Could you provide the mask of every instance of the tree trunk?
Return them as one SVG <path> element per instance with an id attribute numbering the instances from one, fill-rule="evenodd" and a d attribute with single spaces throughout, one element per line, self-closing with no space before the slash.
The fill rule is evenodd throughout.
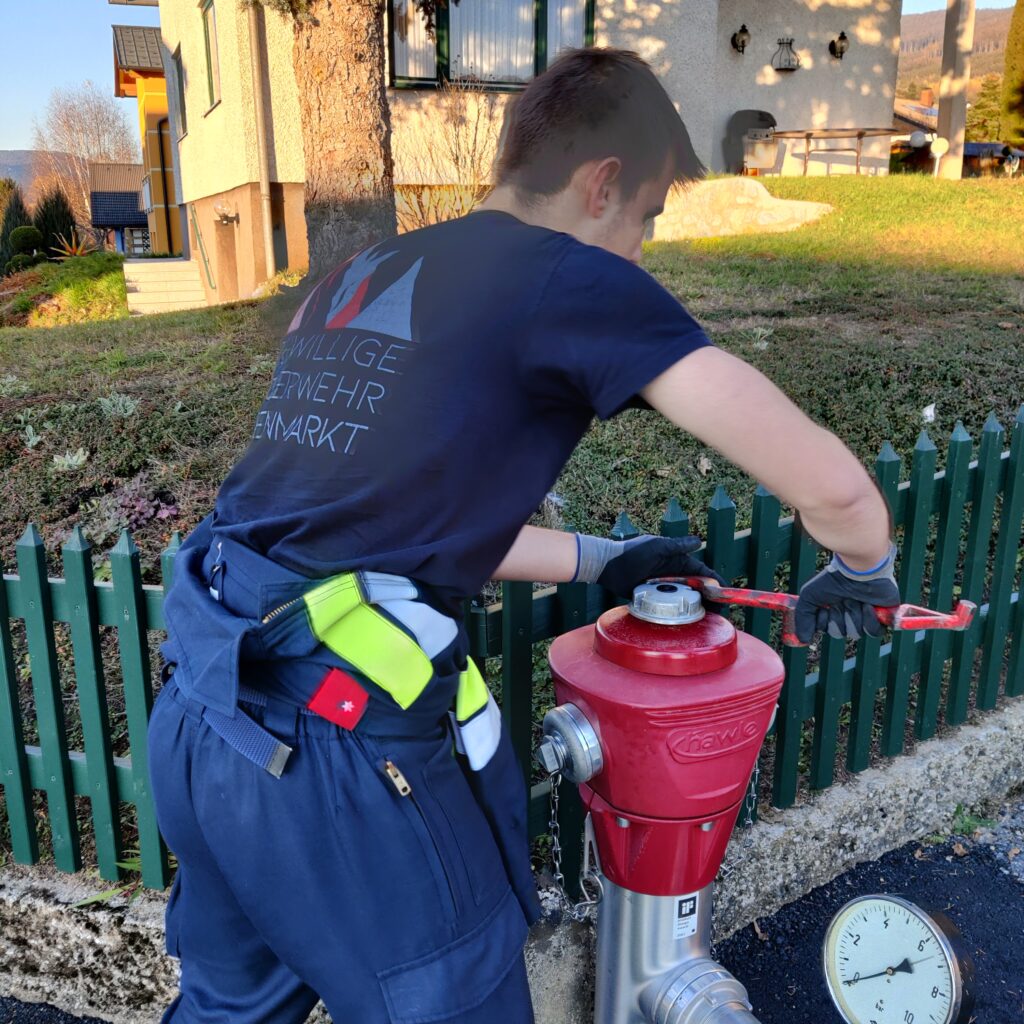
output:
<path id="1" fill-rule="evenodd" d="M 317 279 L 358 250 L 396 233 L 391 127 L 385 80 L 384 0 L 310 0 L 308 17 L 296 21 L 293 60 L 299 99 L 305 158 L 305 208 L 310 260 L 310 279 Z"/>

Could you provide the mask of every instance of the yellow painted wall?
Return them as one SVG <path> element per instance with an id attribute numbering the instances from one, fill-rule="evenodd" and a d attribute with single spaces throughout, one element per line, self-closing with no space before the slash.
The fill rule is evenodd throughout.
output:
<path id="1" fill-rule="evenodd" d="M 168 124 L 163 125 L 163 147 L 164 175 L 161 174 L 161 159 L 159 138 L 160 120 L 169 117 L 165 78 L 161 75 L 149 76 L 139 73 L 135 80 L 140 133 L 142 142 L 144 173 L 149 178 L 151 210 L 148 216 L 152 252 L 182 253 L 180 219 L 174 199 L 175 192 L 172 153 L 173 140 Z M 163 195 L 165 177 L 168 196 Z M 164 203 L 170 206 L 165 217 Z M 170 223 L 170 237 L 167 232 L 168 219 Z"/>

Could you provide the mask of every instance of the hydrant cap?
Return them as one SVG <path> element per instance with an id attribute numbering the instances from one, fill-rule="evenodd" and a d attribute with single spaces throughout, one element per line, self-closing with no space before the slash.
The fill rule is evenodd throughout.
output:
<path id="1" fill-rule="evenodd" d="M 736 628 L 729 621 L 717 614 L 707 613 L 697 620 L 682 624 L 660 624 L 639 618 L 626 607 L 618 607 L 604 613 L 596 622 L 593 643 L 595 652 L 605 659 L 625 668 L 644 673 L 669 676 L 689 676 L 705 674 L 725 668 L 736 661 L 738 649 Z"/>

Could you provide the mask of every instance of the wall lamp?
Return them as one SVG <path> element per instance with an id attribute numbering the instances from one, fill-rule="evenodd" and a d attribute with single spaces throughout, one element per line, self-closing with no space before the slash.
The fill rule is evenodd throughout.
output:
<path id="1" fill-rule="evenodd" d="M 830 41 L 828 48 L 831 55 L 837 59 L 842 60 L 849 47 L 849 40 L 844 30 L 837 38 Z"/>
<path id="2" fill-rule="evenodd" d="M 238 212 L 233 212 L 231 204 L 226 200 L 222 198 L 216 201 L 213 205 L 213 209 L 221 224 L 235 223 L 239 223 L 240 219 Z"/>
<path id="3" fill-rule="evenodd" d="M 741 24 L 739 31 L 734 33 L 731 38 L 731 45 L 738 53 L 743 54 L 747 46 L 750 42 L 751 36 L 745 24 Z"/>

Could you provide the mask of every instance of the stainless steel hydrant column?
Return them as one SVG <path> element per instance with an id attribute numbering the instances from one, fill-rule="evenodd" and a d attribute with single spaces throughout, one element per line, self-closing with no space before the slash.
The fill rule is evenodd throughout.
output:
<path id="1" fill-rule="evenodd" d="M 631 607 L 609 610 L 596 623 L 560 637 L 552 645 L 550 659 L 559 706 L 547 715 L 538 760 L 579 785 L 599 857 L 602 895 L 597 911 L 596 1024 L 758 1024 L 742 984 L 709 957 L 713 882 L 741 806 L 758 751 L 769 726 L 783 680 L 782 659 L 763 643 L 739 632 L 723 617 L 704 612 L 698 592 L 677 582 L 657 581 L 638 588 Z"/>

